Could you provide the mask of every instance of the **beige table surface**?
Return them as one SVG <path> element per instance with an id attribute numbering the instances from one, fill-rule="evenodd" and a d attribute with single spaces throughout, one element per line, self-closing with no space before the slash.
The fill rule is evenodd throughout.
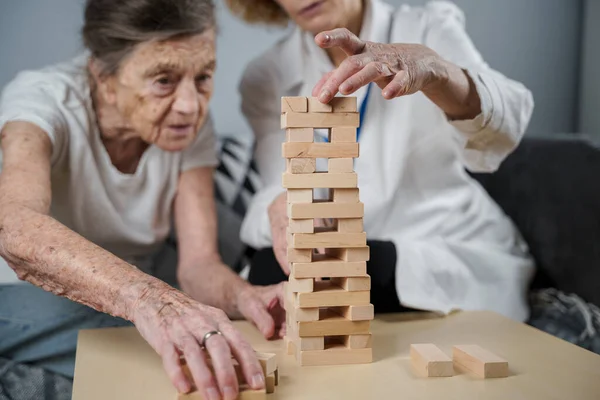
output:
<path id="1" fill-rule="evenodd" d="M 461 312 L 444 318 L 416 319 L 410 314 L 397 314 L 378 317 L 372 324 L 374 360 L 373 364 L 323 367 L 298 367 L 292 357 L 284 354 L 282 341 L 266 342 L 256 329 L 245 322 L 235 322 L 257 350 L 278 352 L 280 382 L 275 394 L 269 395 L 269 399 L 473 399 L 496 399 L 509 400 L 532 399 L 556 400 L 600 399 L 600 356 L 594 354 L 532 328 L 489 312 Z M 134 328 L 113 328 L 109 329 L 80 331 L 73 394 L 73 400 L 174 400 L 177 396 L 162 369 L 161 360 L 143 340 Z M 457 371 L 457 375 L 450 378 L 422 378 L 415 375 L 410 366 L 409 353 L 410 343 L 434 343 L 449 355 L 453 344 L 479 344 L 509 361 L 510 374 L 508 378 L 482 380 L 466 372 Z"/>

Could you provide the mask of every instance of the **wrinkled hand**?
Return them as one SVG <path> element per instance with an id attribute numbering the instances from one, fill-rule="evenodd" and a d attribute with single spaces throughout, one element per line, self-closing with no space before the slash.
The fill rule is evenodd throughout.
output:
<path id="1" fill-rule="evenodd" d="M 137 302 L 133 310 L 133 322 L 144 338 L 162 358 L 164 368 L 175 387 L 182 393 L 188 393 L 192 388 L 192 383 L 187 380 L 181 366 L 180 356 L 184 357 L 197 388 L 206 400 L 227 399 L 236 399 L 238 394 L 238 384 L 232 360 L 232 353 L 240 365 L 246 380 L 254 389 L 264 388 L 264 376 L 259 362 L 252 347 L 234 327 L 223 311 L 197 302 L 185 294 L 172 288 L 166 289 L 161 288 L 155 289 L 149 288 Z M 201 349 L 200 344 L 205 333 L 218 329 L 223 335 L 213 335 L 206 342 L 206 350 L 210 357 L 216 377 L 212 374 L 207 362 L 207 354 Z"/>
<path id="2" fill-rule="evenodd" d="M 287 255 L 287 227 L 289 226 L 289 222 L 287 212 L 287 201 L 286 194 L 282 192 L 271 204 L 268 209 L 268 213 L 271 229 L 274 254 L 282 269 L 286 275 L 290 275 L 290 270 Z"/>
<path id="3" fill-rule="evenodd" d="M 237 307 L 238 311 L 242 316 L 256 325 L 266 339 L 281 339 L 285 334 L 285 329 L 286 325 L 284 305 L 283 283 L 269 286 L 247 286 L 238 293 L 237 300 Z"/>
<path id="4" fill-rule="evenodd" d="M 446 74 L 446 62 L 434 51 L 422 45 L 416 44 L 385 44 L 363 41 L 346 29 L 341 28 L 316 34 L 315 41 L 321 48 L 329 48 L 340 47 L 348 57 L 341 63 L 339 67 L 325 75 L 316 85 L 313 90 L 312 95 L 319 98 L 320 102 L 327 103 L 339 92 L 345 95 L 352 94 L 361 87 L 374 82 L 381 88 L 384 98 L 389 99 L 422 91 L 429 89 L 444 81 Z"/>

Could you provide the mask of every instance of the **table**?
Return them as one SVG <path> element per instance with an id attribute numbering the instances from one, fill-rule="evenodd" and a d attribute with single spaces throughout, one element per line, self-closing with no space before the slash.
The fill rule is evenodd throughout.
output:
<path id="1" fill-rule="evenodd" d="M 443 318 L 432 318 L 430 314 L 394 314 L 379 316 L 372 322 L 374 363 L 370 364 L 323 367 L 298 367 L 291 356 L 285 355 L 282 341 L 266 341 L 255 328 L 246 322 L 234 322 L 258 351 L 278 352 L 280 382 L 275 394 L 269 395 L 268 399 L 426 399 L 463 400 L 467 399 L 530 400 L 559 400 L 600 399 L 600 356 L 544 333 L 536 329 L 490 312 L 460 312 Z M 162 369 L 161 360 L 133 328 L 111 328 L 81 331 L 79 337 L 73 395 L 73 400 L 175 400 L 177 395 Z M 448 378 L 421 378 L 412 371 L 409 356 L 409 346 L 414 343 L 434 343 L 450 356 L 453 344 L 477 344 L 495 353 L 509 362 L 510 376 L 506 378 L 482 380 L 469 373 L 458 371 L 456 376 Z"/>

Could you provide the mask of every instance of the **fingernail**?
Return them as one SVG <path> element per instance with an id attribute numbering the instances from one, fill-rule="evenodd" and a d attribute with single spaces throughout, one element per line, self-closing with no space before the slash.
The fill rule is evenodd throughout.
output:
<path id="1" fill-rule="evenodd" d="M 327 90 L 323 90 L 320 94 L 319 96 L 319 100 L 322 102 L 327 102 L 328 100 L 329 95 L 330 97 L 330 92 Z"/>
<path id="2" fill-rule="evenodd" d="M 390 93 L 387 89 L 386 91 L 385 91 L 382 93 L 384 97 L 387 97 L 385 98 L 389 97 Z"/>
<path id="3" fill-rule="evenodd" d="M 232 400 L 236 399 L 237 395 L 233 387 L 229 386 L 228 386 L 224 388 L 224 399 L 228 400 Z"/>
<path id="4" fill-rule="evenodd" d="M 264 387 L 264 378 L 262 374 L 257 374 L 253 376 L 252 380 L 252 384 L 253 388 L 257 389 L 263 387 Z"/>
<path id="5" fill-rule="evenodd" d="M 218 390 L 215 388 L 209 388 L 207 391 L 208 396 L 208 400 L 219 400 L 220 398 L 220 396 Z"/>
<path id="6" fill-rule="evenodd" d="M 181 393 L 185 393 L 189 392 L 190 388 L 187 382 L 183 381 L 181 381 L 177 383 L 177 390 Z"/>
<path id="7" fill-rule="evenodd" d="M 324 42 L 326 42 L 330 41 L 331 37 L 327 34 L 325 35 L 324 36 Z"/>

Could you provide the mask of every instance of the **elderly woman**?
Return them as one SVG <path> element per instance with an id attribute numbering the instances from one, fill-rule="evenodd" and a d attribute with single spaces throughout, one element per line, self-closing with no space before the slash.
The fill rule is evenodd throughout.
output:
<path id="1" fill-rule="evenodd" d="M 217 250 L 215 210 L 213 199 L 214 136 L 208 113 L 215 67 L 215 23 L 213 3 L 209 0 L 87 0 L 83 36 L 88 52 L 71 61 L 37 71 L 23 72 L 3 90 L 0 105 L 2 172 L 0 176 L 0 254 L 25 283 L 0 285 L 0 357 L 34 364 L 72 377 L 76 331 L 81 328 L 121 325 L 130 320 L 161 357 L 170 379 L 182 393 L 192 388 L 182 371 L 179 356 L 185 356 L 196 385 L 207 399 L 235 399 L 239 390 L 231 355 L 240 362 L 247 382 L 257 389 L 264 386 L 262 371 L 255 354 L 227 317 L 245 317 L 254 322 L 266 337 L 272 337 L 282 325 L 281 287 L 253 287 L 236 275 L 221 260 Z M 178 238 L 178 279 L 183 292 L 146 273 L 151 257 L 167 238 L 173 220 Z M 203 348 L 211 355 L 215 377 L 208 367 Z"/>
<path id="2" fill-rule="evenodd" d="M 396 9 L 377 0 L 228 0 L 231 10 L 250 22 L 279 23 L 294 22 L 297 27 L 286 37 L 248 66 L 241 83 L 242 106 L 257 139 L 256 157 L 265 188 L 255 197 L 242 228 L 242 239 L 263 251 L 257 252 L 251 269 L 250 281 L 259 284 L 274 283 L 284 279 L 290 270 L 286 257 L 286 200 L 281 188 L 281 173 L 285 167 L 280 156 L 280 144 L 284 137 L 279 128 L 280 96 L 315 96 L 325 104 L 338 94 L 357 96 L 361 118 L 361 128 L 357 131 L 362 155 L 355 162 L 361 199 L 365 206 L 364 226 L 371 248 L 371 261 L 367 267 L 372 279 L 372 301 L 377 312 L 407 308 L 433 310 L 446 313 L 456 309 L 483 309 L 492 310 L 522 321 L 528 316 L 526 292 L 534 267 L 526 246 L 512 223 L 465 170 L 493 171 L 518 144 L 527 127 L 533 108 L 532 96 L 524 86 L 491 69 L 484 61 L 465 32 L 463 14 L 453 3 L 437 1 L 422 7 L 404 6 Z"/>

